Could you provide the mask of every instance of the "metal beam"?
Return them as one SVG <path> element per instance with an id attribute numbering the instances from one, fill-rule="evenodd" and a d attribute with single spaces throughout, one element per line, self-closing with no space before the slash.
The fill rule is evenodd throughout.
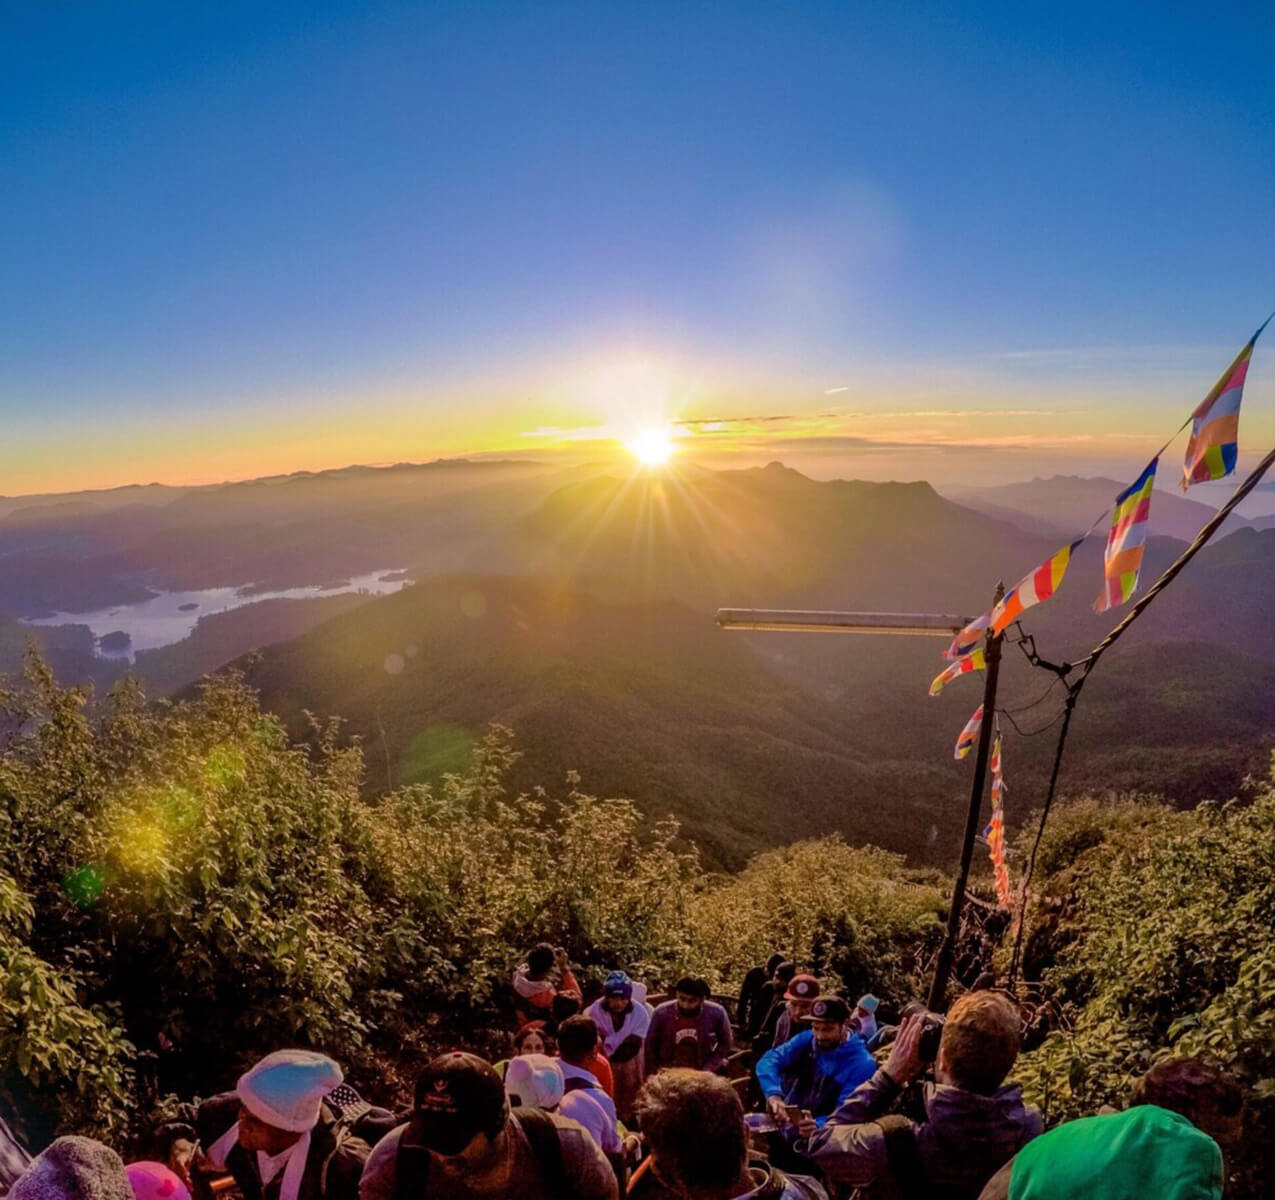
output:
<path id="1" fill-rule="evenodd" d="M 719 627 L 727 630 L 809 632 L 930 636 L 949 638 L 967 626 L 974 618 L 951 614 L 861 612 L 753 609 L 718 609 L 715 620 Z"/>

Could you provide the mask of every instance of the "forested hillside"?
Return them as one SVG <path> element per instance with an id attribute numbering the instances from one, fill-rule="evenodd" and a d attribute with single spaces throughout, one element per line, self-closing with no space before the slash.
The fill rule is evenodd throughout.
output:
<path id="1" fill-rule="evenodd" d="M 284 1043 L 325 1048 L 384 1099 L 433 1046 L 459 1043 L 498 1053 L 506 980 L 531 941 L 564 943 L 589 986 L 618 964 L 656 985 L 694 969 L 727 989 L 777 945 L 840 987 L 876 990 L 894 1007 L 924 991 L 923 956 L 939 931 L 950 883 L 936 873 L 908 871 L 900 857 L 828 836 L 758 855 L 736 876 L 711 874 L 673 822 L 652 820 L 630 801 L 597 799 L 575 783 L 519 794 L 508 786 L 519 752 L 501 729 L 480 738 L 467 772 L 370 796 L 362 794 L 362 755 L 325 729 L 298 745 L 234 675 L 175 705 L 148 706 L 133 688 L 119 689 L 96 721 L 36 663 L 28 691 L 4 697 L 10 717 L 0 773 L 0 1112 L 37 1143 L 58 1127 L 128 1139 L 164 1092 L 207 1093 L 230 1082 L 248 1059 Z M 1251 1100 L 1245 1141 L 1228 1158 L 1249 1173 L 1269 1153 L 1275 1061 L 1270 1026 L 1275 996 L 1275 788 L 1259 782 L 1235 803 L 1179 813 L 1152 799 L 1085 801 L 1056 810 L 1046 837 L 1028 921 L 1027 986 L 1054 1030 L 1016 1069 L 1052 1121 L 1126 1099 L 1131 1081 L 1159 1054 L 1204 1050 L 1245 1080 Z M 1010 857 L 1016 878 L 1027 849 L 1021 838 Z"/>

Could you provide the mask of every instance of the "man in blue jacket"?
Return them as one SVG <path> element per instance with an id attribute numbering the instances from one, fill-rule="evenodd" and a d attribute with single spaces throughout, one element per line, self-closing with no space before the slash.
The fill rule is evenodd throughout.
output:
<path id="1" fill-rule="evenodd" d="M 816 998 L 811 1009 L 811 1027 L 767 1052 L 756 1065 L 756 1076 L 770 1114 L 781 1131 L 772 1141 L 772 1155 L 783 1166 L 801 1165 L 790 1149 L 799 1132 L 788 1116 L 789 1107 L 808 1110 L 819 1127 L 860 1085 L 875 1075 L 876 1062 L 858 1034 L 847 1034 L 845 1023 L 849 1016 L 848 1005 L 836 996 Z"/>

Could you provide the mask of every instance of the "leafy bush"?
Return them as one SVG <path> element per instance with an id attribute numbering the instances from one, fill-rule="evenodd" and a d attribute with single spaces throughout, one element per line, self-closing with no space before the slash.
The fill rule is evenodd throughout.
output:
<path id="1" fill-rule="evenodd" d="M 57 1127 L 117 1135 L 166 1090 L 189 1094 L 226 1086 L 250 1059 L 285 1043 L 322 1047 L 353 1067 L 393 1074 L 442 1043 L 461 1041 L 498 1050 L 510 975 L 531 943 L 565 944 L 589 984 L 620 965 L 657 986 L 692 968 L 727 986 L 777 945 L 856 986 L 911 989 L 909 948 L 935 926 L 944 892 L 904 874 L 899 857 L 829 839 L 762 855 L 736 879 L 709 879 L 674 821 L 647 819 L 632 801 L 589 796 L 571 772 L 566 796 L 506 794 L 506 779 L 518 757 L 509 731 L 495 727 L 478 742 L 467 772 L 364 801 L 361 749 L 342 740 L 338 723 L 314 724 L 306 744 L 294 744 L 235 673 L 209 680 L 194 699 L 149 705 L 134 684 L 118 685 L 92 716 L 83 691 L 60 689 L 37 658 L 22 696 L 2 696 L 10 723 L 0 762 L 0 1096 L 43 1134 Z"/>
<path id="2" fill-rule="evenodd" d="M 1124 1104 L 1134 1081 L 1160 1056 L 1203 1053 L 1242 1079 L 1257 1100 L 1246 1155 L 1270 1150 L 1260 1131 L 1271 1119 L 1270 1102 L 1275 1093 L 1275 788 L 1267 783 L 1248 800 L 1178 813 L 1144 799 L 1092 800 L 1060 808 L 1046 835 L 1029 929 L 1035 962 L 1047 994 L 1059 1005 L 1062 1027 L 1037 1051 L 1020 1060 L 1019 1074 L 1051 1122 L 1089 1113 L 1102 1103 Z"/>
<path id="3" fill-rule="evenodd" d="M 850 847 L 838 835 L 819 840 L 802 842 L 759 855 L 736 877 L 721 880 L 695 904 L 691 938 L 698 966 L 719 983 L 737 982 L 752 965 L 765 961 L 776 948 L 856 991 L 873 988 L 895 998 L 923 994 L 915 953 L 928 936 L 939 932 L 950 888 L 938 885 L 938 876 L 906 872 L 902 857 L 873 847 Z"/>

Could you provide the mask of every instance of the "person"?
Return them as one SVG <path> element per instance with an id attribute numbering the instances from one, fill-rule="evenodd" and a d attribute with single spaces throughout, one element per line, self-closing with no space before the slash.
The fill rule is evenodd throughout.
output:
<path id="1" fill-rule="evenodd" d="M 1064 1123 L 1029 1143 L 989 1181 L 979 1200 L 1047 1200 L 1097 1200 L 1134 1195 L 1183 1200 L 1222 1196 L 1224 1181 L 1224 1148 L 1237 1145 L 1242 1132 L 1243 1096 L 1236 1082 L 1199 1058 L 1175 1058 L 1155 1065 L 1135 1085 L 1131 1106 L 1126 1112 L 1105 1114 Z"/>
<path id="2" fill-rule="evenodd" d="M 367 1160 L 360 1187 L 360 1200 L 618 1200 L 618 1184 L 613 1170 L 589 1134 L 580 1125 L 562 1116 L 531 1109 L 511 1110 L 503 1083 L 490 1064 L 471 1054 L 451 1052 L 433 1059 L 417 1078 L 413 1116 L 379 1142 Z"/>
<path id="3" fill-rule="evenodd" d="M 548 1033 L 545 1021 L 531 1021 L 520 1027 L 512 1039 L 514 1056 L 525 1054 L 541 1054 L 552 1055 L 555 1049 L 554 1038 Z"/>
<path id="4" fill-rule="evenodd" d="M 231 1173 L 244 1196 L 257 1200 L 355 1200 L 363 1167 L 371 1149 L 365 1140 L 354 1136 L 325 1098 L 343 1083 L 341 1067 L 327 1056 L 304 1049 L 285 1049 L 265 1056 L 239 1079 L 234 1092 L 220 1094 L 182 1109 L 188 1122 L 165 1127 L 171 1135 L 168 1166 L 190 1185 L 192 1165 L 206 1172 Z"/>
<path id="5" fill-rule="evenodd" d="M 512 981 L 515 997 L 514 1006 L 520 1027 L 532 1020 L 546 1020 L 551 1017 L 554 998 L 559 995 L 571 996 L 577 1003 L 583 1003 L 583 996 L 576 978 L 570 968 L 565 950 L 542 942 L 530 951 L 525 962 L 516 968 Z"/>
<path id="6" fill-rule="evenodd" d="M 775 968 L 772 976 L 759 991 L 750 1014 L 750 1022 L 745 1031 L 746 1036 L 754 1041 L 762 1035 L 773 1014 L 776 1019 L 778 1015 L 775 1009 L 783 1004 L 782 997 L 790 981 L 797 972 L 795 963 L 782 959 Z"/>
<path id="7" fill-rule="evenodd" d="M 783 960 L 781 952 L 772 955 L 764 966 L 754 966 L 747 972 L 741 985 L 736 1010 L 736 1020 L 741 1031 L 746 1035 L 752 1024 L 752 1012 L 754 1004 L 759 1001 L 764 985 L 773 978 L 775 970 Z"/>
<path id="8" fill-rule="evenodd" d="M 709 986 L 703 979 L 685 976 L 674 985 L 675 998 L 658 1006 L 652 1018 L 644 1043 L 644 1073 L 647 1077 L 666 1067 L 679 1067 L 716 1072 L 724 1065 L 733 1048 L 730 1020 L 725 1008 L 709 999 Z"/>
<path id="9" fill-rule="evenodd" d="M 552 1056 L 557 1050 L 556 1040 L 547 1031 L 545 1021 L 534 1020 L 522 1025 L 511 1038 L 512 1058 L 528 1054 L 542 1054 Z M 508 1066 L 509 1058 L 494 1063 L 494 1068 L 503 1078 Z"/>
<path id="10" fill-rule="evenodd" d="M 803 1023 L 808 1019 L 812 1003 L 819 996 L 820 986 L 816 977 L 809 974 L 795 974 L 789 982 L 783 997 L 783 1006 L 776 1010 L 774 1022 L 767 1021 L 771 1039 L 766 1043 L 768 1048 L 780 1046 L 803 1028 Z M 767 1034 L 763 1031 L 763 1040 Z"/>
<path id="11" fill-rule="evenodd" d="M 557 1112 L 581 1125 L 612 1163 L 621 1161 L 623 1149 L 613 1107 L 599 1088 L 579 1087 L 567 1091 L 564 1066 L 560 1060 L 541 1055 L 526 1055 L 512 1061 L 505 1077 L 505 1089 L 513 1106 L 538 1108 L 550 1112 Z M 595 1096 L 600 1096 L 609 1106 L 605 1109 Z"/>
<path id="12" fill-rule="evenodd" d="M 1042 1131 L 1039 1111 L 1024 1104 L 1019 1086 L 1003 1084 L 1020 1051 L 1020 1019 L 1014 1006 L 999 992 L 966 993 L 953 1005 L 942 1028 L 934 1071 L 935 1082 L 922 1087 L 918 1120 L 889 1112 L 905 1088 L 923 1073 L 922 1034 L 936 1018 L 917 1012 L 904 1019 L 885 1066 L 877 1071 L 819 1128 L 805 1129 L 796 1149 L 808 1156 L 829 1180 L 865 1189 L 866 1195 L 900 1193 L 905 1200 L 920 1196 L 954 1200 L 974 1200 L 993 1174 L 1016 1152 Z"/>
<path id="13" fill-rule="evenodd" d="M 604 1114 L 611 1128 L 618 1131 L 618 1117 L 613 1098 L 596 1072 L 598 1060 L 598 1031 L 589 1017 L 580 1015 L 568 1020 L 561 1029 L 559 1042 L 564 1086 L 567 1102 L 563 1112 L 591 1129 L 589 1124 L 571 1111 L 575 1106 L 569 1099 L 578 1091 L 584 1092 L 595 1101 Z M 612 1143 L 609 1136 L 598 1140 L 605 1153 L 612 1153 L 606 1146 Z"/>
<path id="14" fill-rule="evenodd" d="M 135 1200 L 191 1200 L 191 1193 L 182 1180 L 165 1164 L 149 1161 L 141 1161 L 128 1164 L 125 1170 Z"/>
<path id="15" fill-rule="evenodd" d="M 56 1139 L 40 1154 L 33 1159 L 9 1189 L 8 1200 L 135 1200 L 122 1160 L 115 1151 L 92 1139 L 79 1136 L 64 1136 Z"/>
<path id="16" fill-rule="evenodd" d="M 763 1159 L 750 1162 L 744 1111 L 737 1093 L 725 1079 L 702 1071 L 672 1068 L 646 1080 L 639 1097 L 637 1111 L 649 1151 L 650 1174 L 655 1178 L 655 1187 L 631 1188 L 629 1195 L 643 1200 L 656 1195 L 690 1200 L 828 1200 L 824 1188 L 812 1178 L 786 1175 Z"/>
<path id="17" fill-rule="evenodd" d="M 865 994 L 858 1001 L 850 1017 L 850 1029 L 859 1036 L 870 1051 L 876 1051 L 881 1039 L 881 1031 L 877 1023 L 876 1015 L 879 1004 L 878 998 L 871 994 Z"/>
<path id="18" fill-rule="evenodd" d="M 627 1124 L 631 1124 L 634 1103 L 643 1078 L 643 1043 L 649 1027 L 650 1015 L 646 1007 L 633 1002 L 632 982 L 623 971 L 611 972 L 604 982 L 602 996 L 589 1007 L 588 1014 L 601 1034 L 603 1049 L 612 1067 L 615 1089 L 614 1098 L 619 1118 Z"/>
<path id="19" fill-rule="evenodd" d="M 812 1002 L 811 1027 L 764 1054 L 754 1071 L 770 1117 L 780 1129 L 770 1137 L 771 1157 L 784 1166 L 809 1167 L 794 1148 L 797 1140 L 825 1123 L 832 1112 L 876 1071 L 876 1062 L 856 1034 L 847 1034 L 848 1005 L 838 997 L 821 997 Z M 788 1114 L 792 1107 L 810 1114 L 810 1125 L 791 1121 Z"/>

